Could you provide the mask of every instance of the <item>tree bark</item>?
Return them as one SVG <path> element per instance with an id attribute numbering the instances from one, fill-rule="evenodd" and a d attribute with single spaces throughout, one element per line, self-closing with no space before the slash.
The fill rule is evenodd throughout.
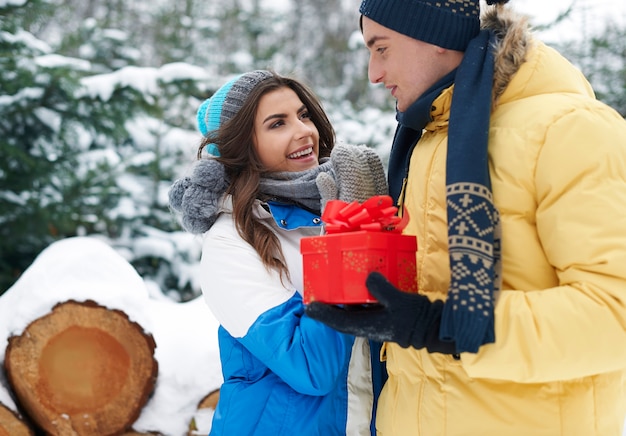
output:
<path id="1" fill-rule="evenodd" d="M 0 402 L 0 436 L 34 436 L 34 431 L 13 411 Z"/>
<path id="2" fill-rule="evenodd" d="M 9 383 L 20 405 L 31 419 L 48 434 L 55 435 L 101 436 L 119 434 L 131 428 L 155 387 L 158 369 L 158 364 L 154 357 L 156 345 L 152 335 L 145 332 L 139 324 L 132 322 L 124 312 L 104 307 L 90 300 L 83 302 L 70 300 L 58 304 L 46 315 L 30 323 L 21 335 L 9 338 L 4 363 Z"/>

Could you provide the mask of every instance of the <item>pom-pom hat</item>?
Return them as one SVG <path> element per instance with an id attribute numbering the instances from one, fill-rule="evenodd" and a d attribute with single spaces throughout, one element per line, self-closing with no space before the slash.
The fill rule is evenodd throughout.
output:
<path id="1" fill-rule="evenodd" d="M 480 30 L 480 11 L 479 0 L 363 0 L 359 10 L 361 14 L 384 26 L 397 32 L 418 40 L 451 50 L 465 51 L 470 40 L 477 36 Z"/>
<path id="2" fill-rule="evenodd" d="M 198 128 L 204 137 L 214 131 L 237 114 L 244 104 L 251 91 L 262 81 L 272 77 L 272 73 L 265 70 L 256 70 L 238 76 L 230 80 L 221 87 L 208 99 L 202 103 L 197 112 L 197 118 Z M 206 149 L 208 153 L 218 157 L 220 154 L 216 144 L 209 144 Z"/>

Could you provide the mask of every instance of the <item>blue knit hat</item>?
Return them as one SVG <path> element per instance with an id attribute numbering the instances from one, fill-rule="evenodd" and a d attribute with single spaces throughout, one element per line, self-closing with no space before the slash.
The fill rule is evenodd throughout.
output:
<path id="1" fill-rule="evenodd" d="M 271 72 L 264 70 L 256 70 L 238 76 L 230 80 L 221 87 L 208 99 L 202 103 L 197 112 L 197 118 L 198 128 L 204 137 L 217 129 L 226 122 L 235 116 L 244 104 L 250 92 L 261 82 L 273 76 Z M 219 156 L 220 154 L 216 144 L 211 143 L 207 147 L 207 152 L 212 155 Z"/>
<path id="2" fill-rule="evenodd" d="M 451 50 L 465 51 L 470 40 L 477 36 L 480 30 L 480 11 L 479 0 L 363 0 L 359 9 L 360 13 L 381 25 L 412 38 Z"/>

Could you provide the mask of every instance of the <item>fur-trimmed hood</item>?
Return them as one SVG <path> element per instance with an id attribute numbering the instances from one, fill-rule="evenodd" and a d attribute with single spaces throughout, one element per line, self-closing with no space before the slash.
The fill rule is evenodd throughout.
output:
<path id="1" fill-rule="evenodd" d="M 548 90 L 552 92 L 582 94 L 593 98 L 594 94 L 588 82 L 579 70 L 573 67 L 561 56 L 552 56 L 554 50 L 533 37 L 528 17 L 516 12 L 506 5 L 499 4 L 488 8 L 484 11 L 481 21 L 481 26 L 485 29 L 493 30 L 498 38 L 495 47 L 495 62 L 494 79 L 492 99 L 493 109 L 502 104 L 520 98 L 544 94 Z"/>
<path id="2" fill-rule="evenodd" d="M 512 78 L 526 60 L 528 52 L 532 42 L 532 37 L 527 17 L 519 14 L 504 5 L 498 4 L 486 10 L 481 19 L 481 28 L 493 30 L 497 38 L 495 50 L 495 63 L 493 96 L 494 106 L 496 105 Z"/>

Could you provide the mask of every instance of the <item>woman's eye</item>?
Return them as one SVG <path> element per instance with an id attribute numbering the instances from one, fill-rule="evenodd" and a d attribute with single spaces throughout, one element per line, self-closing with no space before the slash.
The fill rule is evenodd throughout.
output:
<path id="1" fill-rule="evenodd" d="M 310 112 L 306 111 L 305 111 L 300 114 L 300 118 L 311 118 L 311 116 Z"/>
<path id="2" fill-rule="evenodd" d="M 284 121 L 280 120 L 270 125 L 270 129 L 272 129 L 283 125 L 284 123 Z"/>

